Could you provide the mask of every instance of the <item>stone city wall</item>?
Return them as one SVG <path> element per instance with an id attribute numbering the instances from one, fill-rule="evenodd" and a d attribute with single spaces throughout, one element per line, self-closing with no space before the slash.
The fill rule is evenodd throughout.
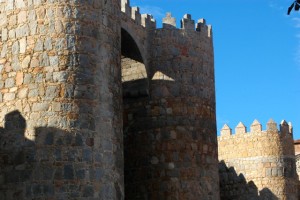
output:
<path id="1" fill-rule="evenodd" d="M 137 45 L 147 49 L 147 54 L 142 56 L 142 61 L 147 77 L 140 77 L 134 80 L 123 82 L 123 88 L 142 80 L 147 82 L 144 89 L 145 93 L 139 92 L 124 97 L 124 144 L 125 166 L 125 184 L 126 198 L 131 199 L 200 199 L 198 198 L 219 200 L 219 193 L 217 147 L 215 109 L 214 66 L 214 60 L 211 27 L 206 25 L 203 19 L 195 24 L 190 15 L 185 15 L 180 29 L 176 27 L 175 19 L 168 13 L 161 28 L 156 28 L 154 19 L 147 15 L 145 26 L 145 34 L 138 30 L 142 37 L 146 35 L 147 39 L 144 43 L 133 37 Z M 134 20 L 126 24 L 126 31 L 130 32 L 135 25 L 140 23 L 138 9 L 130 7 L 127 0 L 123 6 L 123 11 Z M 137 69 L 134 62 L 128 65 L 128 58 L 125 62 L 126 70 L 135 70 L 134 74 L 141 74 L 141 64 Z M 130 53 L 123 53 L 130 58 Z"/>
<path id="2" fill-rule="evenodd" d="M 157 29 L 155 20 L 149 14 L 140 14 L 137 7 L 131 8 L 128 0 L 91 0 L 87 1 L 65 0 L 0 0 L 0 164 L 0 199 L 124 199 L 156 199 L 219 199 L 219 186 L 215 108 L 214 59 L 211 27 L 202 19 L 195 24 L 190 15 L 185 15 L 181 22 L 181 29 L 175 28 L 175 19 L 168 14 L 161 29 Z"/>
<path id="3" fill-rule="evenodd" d="M 294 143 L 295 152 L 296 162 L 296 170 L 299 178 L 300 178 L 300 140 L 295 140 Z M 298 189 L 298 194 L 300 200 L 300 181 L 299 179 Z"/>
<path id="4" fill-rule="evenodd" d="M 121 97 L 120 60 L 115 58 L 120 58 L 121 35 L 119 13 L 121 8 L 119 0 L 92 0 L 88 1 L 60 0 L 0 0 L 0 124 L 1 130 L 0 141 L 0 199 L 89 199 L 93 198 L 108 199 L 120 199 L 124 198 L 123 179 L 123 149 Z"/>
<path id="5" fill-rule="evenodd" d="M 298 176 L 300 177 L 300 140 L 295 140 L 294 143 L 295 152 L 296 160 L 296 167 Z"/>
<path id="6" fill-rule="evenodd" d="M 300 140 L 296 140 L 294 141 L 295 155 L 296 155 L 300 154 Z"/>
<path id="7" fill-rule="evenodd" d="M 297 199 L 297 191 L 298 177 L 296 173 L 295 159 L 291 124 L 289 125 L 284 121 L 281 122 L 279 132 L 275 122 L 271 120 L 267 123 L 267 130 L 262 132 L 262 126 L 256 119 L 251 126 L 249 134 L 247 132 L 246 127 L 241 123 L 239 123 L 233 136 L 231 130 L 226 124 L 221 131 L 221 136 L 218 137 L 218 147 L 220 166 L 220 181 L 221 199 L 238 199 L 243 196 L 246 199 L 251 197 L 255 199 L 289 199 L 287 200 Z"/>

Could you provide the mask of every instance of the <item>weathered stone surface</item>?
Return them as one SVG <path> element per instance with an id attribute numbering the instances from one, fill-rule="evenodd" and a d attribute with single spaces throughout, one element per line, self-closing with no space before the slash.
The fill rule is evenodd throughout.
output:
<path id="1" fill-rule="evenodd" d="M 89 199 L 99 197 L 99 190 L 104 191 L 103 196 L 109 196 L 118 199 L 124 199 L 123 173 L 122 131 L 121 106 L 116 107 L 112 105 L 120 105 L 121 100 L 120 57 L 120 0 L 79 2 L 31 0 L 0 0 L 0 142 L 0 160 L 1 164 L 0 173 L 0 199 Z M 75 96 L 74 90 L 77 84 L 87 89 L 87 96 Z M 119 196 L 108 194 L 106 189 L 101 189 L 106 185 L 111 185 L 113 190 L 118 189 Z M 98 161 L 96 179 L 91 176 L 95 172 L 94 157 L 95 153 L 99 154 Z M 86 143 L 87 138 L 95 138 L 101 141 L 108 141 L 96 146 L 94 141 Z M 103 112 L 99 109 L 104 99 L 109 106 L 109 110 Z M 105 27 L 101 24 L 103 17 L 112 22 Z M 84 55 L 84 61 L 79 59 L 79 55 Z M 105 53 L 105 59 L 98 56 Z M 103 151 L 109 151 L 105 157 Z M 109 36 L 109 40 L 105 39 L 104 35 Z M 119 70 L 118 74 L 113 70 Z M 103 129 L 104 125 L 108 128 Z"/>
<path id="2" fill-rule="evenodd" d="M 296 172 L 295 160 L 293 144 L 293 138 L 292 133 L 282 134 L 279 132 L 275 122 L 271 120 L 268 122 L 266 131 L 261 131 L 261 125 L 256 119 L 251 126 L 250 132 L 245 132 L 245 126 L 240 123 L 238 127 L 243 128 L 243 133 L 239 134 L 240 130 L 236 128 L 236 134 L 222 134 L 218 138 L 219 165 L 221 192 L 221 198 L 228 199 L 252 199 L 297 199 L 298 182 Z"/>
<path id="3" fill-rule="evenodd" d="M 217 146 L 215 130 L 215 108 L 213 50 L 211 38 L 204 32 L 200 33 L 190 28 L 181 30 L 174 28 L 174 19 L 164 20 L 170 25 L 158 30 L 154 29 L 150 18 L 145 18 L 145 25 L 151 37 L 151 41 L 148 50 L 137 36 L 133 42 L 126 31 L 144 33 L 136 24 L 128 22 L 121 35 L 127 43 L 122 43 L 122 71 L 124 110 L 124 123 L 125 165 L 125 189 L 128 199 L 137 199 L 141 196 L 156 199 L 196 199 L 200 197 L 204 199 L 219 199 L 219 190 L 217 160 Z M 148 52 L 144 61 L 143 53 Z M 152 183 L 158 183 L 158 186 L 153 186 Z M 136 44 L 138 50 L 133 50 Z M 204 49 L 201 53 L 198 49 Z M 202 77 L 196 80 L 196 76 Z M 124 13 L 123 18 L 128 15 Z M 139 52 L 143 55 L 137 56 Z M 206 60 L 205 65 L 202 60 Z M 142 177 L 152 177 L 150 179 Z"/>
<path id="4" fill-rule="evenodd" d="M 198 32 L 194 30 L 194 23 L 190 15 L 184 16 L 182 29 L 176 29 L 175 19 L 169 16 L 167 22 L 173 26 L 156 29 L 155 22 L 150 15 L 141 15 L 138 8 L 131 9 L 128 1 L 112 0 L 69 1 L 51 0 L 0 0 L 0 26 L 2 42 L 0 44 L 0 162 L 5 164 L 0 168 L 0 195 L 5 199 L 106 199 L 124 199 L 125 190 L 128 199 L 208 199 L 219 200 L 219 194 L 215 106 L 213 51 L 211 28 L 205 25 L 204 21 L 199 21 Z M 270 166 L 272 178 L 280 175 L 279 166 Z M 124 188 L 124 168 L 126 175 Z"/>

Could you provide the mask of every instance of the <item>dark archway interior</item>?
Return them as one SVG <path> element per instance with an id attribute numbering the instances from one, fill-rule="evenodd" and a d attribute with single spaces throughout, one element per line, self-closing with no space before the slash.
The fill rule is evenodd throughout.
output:
<path id="1" fill-rule="evenodd" d="M 126 30 L 122 29 L 121 30 L 121 52 L 123 57 L 131 58 L 132 59 L 138 62 L 143 63 L 143 60 L 139 49 L 133 38 L 131 36 Z"/>
<path id="2" fill-rule="evenodd" d="M 148 96 L 148 91 L 149 85 L 146 68 L 142 57 L 139 49 L 136 43 L 129 33 L 126 30 L 122 29 L 121 34 L 121 50 L 122 56 L 121 58 L 122 76 L 123 98 L 135 98 L 143 96 Z"/>
<path id="3" fill-rule="evenodd" d="M 137 160 L 136 156 L 139 148 L 136 143 L 139 143 L 139 139 L 136 139 L 137 133 L 137 127 L 143 125 L 140 120 L 146 117 L 145 105 L 147 104 L 149 97 L 149 82 L 145 65 L 142 58 L 141 53 L 135 41 L 128 32 L 122 29 L 121 40 L 121 50 L 122 54 L 121 58 L 122 80 L 123 104 L 123 126 L 124 148 L 124 169 L 125 189 L 126 199 L 133 199 L 130 197 L 135 196 L 135 189 L 132 188 L 132 182 L 136 182 L 135 177 L 136 172 L 136 168 L 135 161 Z"/>

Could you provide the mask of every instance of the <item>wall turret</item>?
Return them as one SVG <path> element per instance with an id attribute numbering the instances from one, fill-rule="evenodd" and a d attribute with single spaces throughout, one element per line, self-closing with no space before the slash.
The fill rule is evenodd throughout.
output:
<path id="1" fill-rule="evenodd" d="M 177 28 L 175 19 L 168 15 L 164 21 L 168 25 L 158 29 L 154 18 L 149 14 L 141 14 L 138 7 L 131 7 L 129 0 L 60 1 L 0 0 L 0 31 L 1 35 L 0 54 L 0 163 L 4 163 L 0 169 L 0 199 L 124 199 L 125 195 L 130 199 L 196 199 L 201 198 L 219 200 L 219 189 L 217 167 L 217 150 L 214 75 L 214 59 L 211 27 L 200 20 L 196 28 L 195 22 L 189 14 L 183 16 L 181 28 Z"/>
<path id="2" fill-rule="evenodd" d="M 0 2 L 0 31 L 1 35 L 0 50 L 0 128 L 0 161 L 1 165 L 0 174 L 0 198 L 8 200 L 17 199 L 120 199 L 124 198 L 123 179 L 122 124 L 121 105 L 120 54 L 120 0 L 74 1 L 58 1 L 6 0 Z"/>
<path id="3" fill-rule="evenodd" d="M 293 143 L 293 139 L 289 125 L 284 119 L 280 124 L 280 132 L 278 129 L 277 125 L 273 120 L 269 120 L 267 124 L 267 129 L 263 132 L 262 125 L 255 119 L 250 128 L 250 132 L 248 132 L 245 126 L 241 123 L 237 125 L 235 134 L 224 134 L 224 130 L 231 130 L 227 125 L 221 130 L 221 134 L 218 138 L 218 143 L 219 161 L 222 162 L 220 172 L 221 198 L 230 199 L 235 199 L 236 196 L 247 198 L 250 196 L 249 192 L 246 187 L 236 190 L 233 188 L 237 188 L 241 186 L 240 181 L 230 179 L 232 170 L 227 171 L 222 168 L 225 164 L 227 168 L 231 168 L 235 170 L 236 176 L 245 178 L 246 183 L 252 182 L 260 193 L 262 199 L 265 191 L 267 190 L 269 194 L 268 199 L 273 195 L 277 198 L 282 199 L 297 199 L 297 185 L 298 178 L 296 172 L 295 159 Z M 233 189 L 237 192 L 236 194 L 232 193 Z"/>
<path id="4" fill-rule="evenodd" d="M 145 62 L 148 66 L 149 96 L 136 99 L 125 99 L 126 108 L 125 112 L 129 121 L 126 130 L 125 146 L 127 147 L 125 154 L 125 166 L 126 172 L 130 173 L 130 178 L 125 178 L 125 186 L 129 199 L 134 199 L 144 196 L 155 199 L 195 199 L 200 196 L 204 198 L 219 199 L 219 189 L 217 167 L 217 148 L 215 106 L 214 68 L 212 39 L 204 30 L 196 31 L 194 21 L 190 15 L 185 15 L 182 20 L 182 28 L 176 28 L 176 19 L 172 17 L 170 12 L 163 20 L 163 27 L 158 29 L 146 29 L 147 33 L 152 38 L 148 40 L 148 55 Z M 159 183 L 159 187 L 155 187 L 155 183 Z M 126 161 L 127 154 L 131 157 Z"/>

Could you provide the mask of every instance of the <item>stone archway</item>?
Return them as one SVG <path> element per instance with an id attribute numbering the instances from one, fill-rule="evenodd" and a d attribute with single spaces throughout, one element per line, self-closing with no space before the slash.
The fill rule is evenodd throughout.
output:
<path id="1" fill-rule="evenodd" d="M 122 29 L 121 34 L 121 51 L 122 55 L 121 57 L 122 77 L 123 93 L 123 97 L 132 97 L 147 96 L 149 92 L 148 93 L 149 84 L 147 76 L 147 71 L 143 60 L 142 55 L 135 41 L 128 32 L 124 29 Z"/>
<path id="2" fill-rule="evenodd" d="M 121 34 L 121 64 L 122 80 L 123 102 L 123 124 L 124 146 L 124 169 L 125 189 L 126 197 L 129 198 L 135 194 L 132 194 L 134 190 L 131 189 L 131 183 L 135 176 L 131 176 L 137 172 L 135 172 L 136 168 L 135 167 L 134 160 L 137 160 L 138 154 L 138 148 L 135 144 L 140 140 L 132 138 L 136 138 L 136 127 L 140 125 L 140 124 L 137 120 L 147 115 L 145 108 L 145 106 L 149 100 L 149 82 L 147 72 L 141 52 L 137 44 L 131 35 L 124 29 L 122 29 Z"/>

